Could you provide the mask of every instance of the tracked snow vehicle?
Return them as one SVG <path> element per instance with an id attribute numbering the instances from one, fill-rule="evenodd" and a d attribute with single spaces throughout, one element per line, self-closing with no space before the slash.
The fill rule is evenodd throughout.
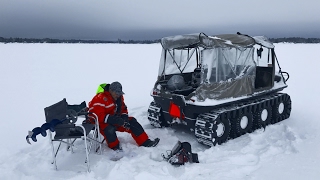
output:
<path id="1" fill-rule="evenodd" d="M 291 111 L 291 100 L 288 94 L 279 92 L 287 87 L 286 81 L 289 79 L 289 74 L 281 70 L 278 60 L 275 53 L 275 47 L 266 37 L 262 36 L 253 37 L 239 33 L 235 34 L 227 34 L 212 36 L 208 36 L 203 33 L 198 34 L 194 34 L 165 37 L 161 39 L 162 52 L 157 80 L 152 90 L 151 95 L 154 99 L 151 103 L 148 110 L 148 118 L 151 124 L 155 127 L 160 127 L 169 126 L 176 123 L 188 126 L 195 134 L 197 140 L 201 143 L 210 146 L 223 143 L 230 139 L 238 137 L 242 135 L 289 118 Z"/>

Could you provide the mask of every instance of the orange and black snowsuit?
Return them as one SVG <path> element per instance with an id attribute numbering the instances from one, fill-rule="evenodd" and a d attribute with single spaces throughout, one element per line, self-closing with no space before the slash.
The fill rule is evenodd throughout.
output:
<path id="1" fill-rule="evenodd" d="M 127 129 L 114 123 L 111 124 L 108 119 L 116 117 L 118 118 L 124 114 L 128 115 L 128 111 L 126 105 L 125 105 L 123 96 L 121 96 L 116 100 L 113 99 L 110 93 L 106 90 L 105 92 L 99 93 L 94 96 L 91 102 L 88 103 L 89 108 L 89 112 L 94 113 L 98 116 L 98 119 L 100 128 L 100 132 L 106 140 L 109 147 L 113 148 L 119 145 L 119 141 L 116 134 L 116 131 L 126 132 L 130 133 L 133 138 L 139 146 L 143 144 L 148 139 L 148 135 L 147 135 L 142 127 L 137 121 L 134 117 L 128 117 L 129 123 L 129 128 Z"/>

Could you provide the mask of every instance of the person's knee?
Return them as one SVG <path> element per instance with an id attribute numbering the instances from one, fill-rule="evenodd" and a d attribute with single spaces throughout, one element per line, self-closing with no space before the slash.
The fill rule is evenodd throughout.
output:
<path id="1" fill-rule="evenodd" d="M 129 120 L 129 123 L 132 124 L 139 124 L 137 120 L 133 117 L 132 116 Z"/>
<path id="2" fill-rule="evenodd" d="M 105 135 L 110 134 L 112 134 L 116 132 L 116 128 L 114 126 L 110 125 L 109 125 L 103 130 L 105 134 Z"/>
<path id="3" fill-rule="evenodd" d="M 111 125 L 109 125 L 102 131 L 104 132 L 104 136 L 108 144 L 109 146 L 110 144 L 108 143 L 112 143 L 117 142 L 116 127 Z"/>
<path id="4" fill-rule="evenodd" d="M 138 129 L 136 128 L 140 129 L 143 129 L 140 123 L 134 118 L 133 118 L 129 121 L 130 125 L 130 128 Z"/>
<path id="5" fill-rule="evenodd" d="M 141 135 L 144 131 L 144 130 L 140 123 L 133 117 L 129 120 L 130 126 L 130 128 L 132 132 L 135 136 L 137 136 Z"/>

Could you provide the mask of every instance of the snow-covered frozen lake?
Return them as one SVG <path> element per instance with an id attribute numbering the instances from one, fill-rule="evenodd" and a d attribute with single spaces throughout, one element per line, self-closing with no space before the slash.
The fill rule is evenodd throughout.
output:
<path id="1" fill-rule="evenodd" d="M 181 128 L 171 128 L 155 129 L 149 123 L 147 117 L 147 111 L 149 104 L 152 100 L 150 92 L 157 77 L 161 48 L 160 44 L 139 45 L 119 44 L 8 44 L 0 43 L 0 97 L 1 103 L 0 138 L 1 142 L 0 155 L 0 179 L 6 180 L 27 179 L 87 179 L 193 179 L 250 179 L 263 180 L 292 179 L 315 180 L 320 179 L 320 119 L 319 102 L 320 98 L 319 71 L 320 44 L 293 44 L 283 43 L 275 44 L 275 48 L 282 70 L 290 73 L 288 88 L 283 91 L 291 95 L 292 105 L 292 111 L 289 119 L 256 131 L 227 142 L 222 145 L 209 148 L 198 143 L 192 133 Z M 58 172 L 51 163 L 51 151 L 48 137 L 37 136 L 38 142 L 32 142 L 31 146 L 24 141 L 28 131 L 44 123 L 44 108 L 59 101 L 65 97 L 70 104 L 76 104 L 84 101 L 89 102 L 94 95 L 97 87 L 100 83 L 118 81 L 122 83 L 126 103 L 129 109 L 129 114 L 137 118 L 151 138 L 159 137 L 161 141 L 156 148 L 137 147 L 130 135 L 125 133 L 118 133 L 120 141 L 127 156 L 116 162 L 109 160 L 112 151 L 104 145 L 102 155 L 90 154 L 91 173 L 87 173 L 84 161 L 85 153 L 81 140 L 73 155 L 63 149 L 59 153 L 57 158 Z M 190 142 L 194 152 L 198 153 L 200 163 L 175 167 L 162 160 L 161 154 L 172 148 L 178 140 Z"/>

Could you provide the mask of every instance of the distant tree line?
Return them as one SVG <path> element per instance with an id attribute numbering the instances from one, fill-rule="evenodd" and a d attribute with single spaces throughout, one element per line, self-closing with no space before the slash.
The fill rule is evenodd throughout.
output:
<path id="1" fill-rule="evenodd" d="M 270 38 L 269 40 L 274 43 L 284 42 L 295 43 L 320 43 L 320 38 L 308 38 L 294 37 L 291 37 L 287 38 Z"/>
<path id="2" fill-rule="evenodd" d="M 45 38 L 41 39 L 33 38 L 6 38 L 0 37 L 0 42 L 7 43 L 80 43 L 99 44 L 111 43 L 130 44 L 148 44 L 157 43 L 161 41 L 159 40 L 130 40 L 126 41 L 119 39 L 114 41 L 104 40 L 85 40 L 67 39 L 57 39 Z"/>
<path id="3" fill-rule="evenodd" d="M 7 43 L 85 43 L 94 44 L 92 43 L 99 44 L 111 43 L 128 44 L 146 44 L 159 43 L 161 39 L 153 40 L 127 40 L 127 41 L 119 39 L 114 41 L 104 40 L 86 40 L 66 39 L 57 39 L 45 38 L 41 39 L 33 38 L 15 38 L 9 37 L 11 38 L 6 38 L 0 37 L 0 42 Z M 308 38 L 294 37 L 291 37 L 287 38 L 269 38 L 270 41 L 274 43 L 286 42 L 291 43 L 320 43 L 320 38 Z"/>

